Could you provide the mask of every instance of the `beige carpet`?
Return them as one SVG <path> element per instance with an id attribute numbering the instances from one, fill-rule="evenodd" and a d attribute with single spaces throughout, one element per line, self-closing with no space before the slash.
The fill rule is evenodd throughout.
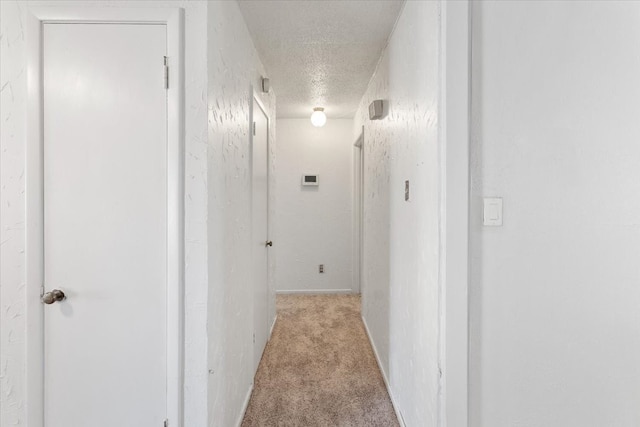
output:
<path id="1" fill-rule="evenodd" d="M 270 341 L 267 346 L 255 378 L 255 385 L 242 426 L 312 427 L 316 426 L 399 426 L 362 322 L 360 312 L 360 297 L 353 295 L 321 295 L 307 296 L 279 295 L 277 301 L 278 318 Z"/>

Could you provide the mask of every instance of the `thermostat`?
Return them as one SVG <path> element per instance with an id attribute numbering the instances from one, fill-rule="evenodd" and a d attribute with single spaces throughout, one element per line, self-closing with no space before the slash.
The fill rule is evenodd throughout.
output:
<path id="1" fill-rule="evenodd" d="M 305 186 L 318 186 L 319 184 L 319 176 L 317 175 L 308 175 L 306 174 L 302 176 L 302 185 Z"/>

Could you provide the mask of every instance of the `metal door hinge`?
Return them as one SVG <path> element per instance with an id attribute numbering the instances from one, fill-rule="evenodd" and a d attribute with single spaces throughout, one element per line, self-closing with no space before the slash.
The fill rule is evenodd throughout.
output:
<path id="1" fill-rule="evenodd" d="M 168 419 L 165 419 L 163 425 L 163 427 L 169 427 L 169 424 Z"/>
<path id="2" fill-rule="evenodd" d="M 169 88 L 169 68 L 168 57 L 166 56 L 164 56 L 164 88 L 167 89 Z"/>
<path id="3" fill-rule="evenodd" d="M 253 122 L 253 134 L 255 137 L 256 133 L 256 122 Z"/>
<path id="4" fill-rule="evenodd" d="M 255 345 L 256 340 L 255 342 L 255 332 L 253 335 L 253 342 Z"/>

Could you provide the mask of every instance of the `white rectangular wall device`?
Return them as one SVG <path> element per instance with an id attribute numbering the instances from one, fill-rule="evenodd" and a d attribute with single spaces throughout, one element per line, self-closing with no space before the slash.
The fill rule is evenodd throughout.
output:
<path id="1" fill-rule="evenodd" d="M 503 226 L 503 202 L 502 198 L 484 198 L 483 203 L 483 226 Z"/>
<path id="2" fill-rule="evenodd" d="M 302 180 L 301 184 L 304 186 L 318 186 L 319 184 L 319 175 L 306 174 L 302 176 Z"/>

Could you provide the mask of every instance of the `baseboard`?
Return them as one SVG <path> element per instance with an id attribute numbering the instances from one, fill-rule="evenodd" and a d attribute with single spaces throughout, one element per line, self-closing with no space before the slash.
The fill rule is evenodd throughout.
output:
<path id="1" fill-rule="evenodd" d="M 377 363 L 382 375 L 384 383 L 391 401 L 393 408 L 399 423 L 401 427 L 406 427 L 403 418 L 397 405 L 392 392 L 390 386 L 387 376 L 382 364 L 375 344 L 373 340 L 365 318 L 361 316 L 363 324 L 373 351 Z"/>
<path id="2" fill-rule="evenodd" d="M 286 295 L 284 294 L 306 294 L 310 295 L 319 294 L 358 294 L 351 289 L 312 289 L 310 290 L 276 290 L 276 294 Z"/>
<path id="3" fill-rule="evenodd" d="M 268 339 L 269 340 L 270 340 L 277 320 L 277 313 L 275 317 L 270 328 Z"/>
<path id="4" fill-rule="evenodd" d="M 242 422 L 249 404 L 250 399 L 253 389 L 253 384 L 251 384 L 248 392 L 245 398 L 239 418 L 238 418 L 236 423 L 236 427 L 241 427 Z"/>
<path id="5" fill-rule="evenodd" d="M 236 427 L 240 427 L 244 418 L 251 396 L 253 389 L 253 385 L 252 383 L 247 394 L 245 398 L 240 416 L 236 423 Z M 272 324 L 270 328 L 268 339 L 269 340 L 270 339 L 277 320 L 277 315 L 276 315 Z"/>

